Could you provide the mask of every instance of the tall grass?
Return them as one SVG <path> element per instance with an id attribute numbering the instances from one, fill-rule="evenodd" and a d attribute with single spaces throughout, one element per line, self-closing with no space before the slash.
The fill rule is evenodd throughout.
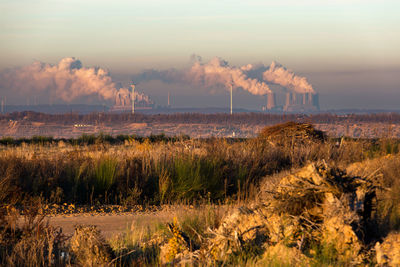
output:
<path id="1" fill-rule="evenodd" d="M 345 166 L 351 163 L 398 152 L 399 140 L 374 140 L 332 139 L 320 143 L 294 144 L 290 146 L 276 146 L 262 139 L 232 140 L 211 138 L 207 139 L 179 139 L 169 140 L 162 136 L 149 139 L 131 139 L 125 144 L 113 145 L 106 143 L 99 144 L 90 137 L 83 137 L 82 145 L 70 144 L 66 143 L 62 146 L 50 143 L 27 144 L 18 146 L 12 145 L 0 146 L 0 179 L 7 179 L 8 183 L 24 194 L 34 197 L 40 197 L 47 203 L 67 203 L 85 204 L 102 203 L 132 205 L 141 204 L 158 204 L 178 201 L 182 202 L 240 200 L 251 198 L 256 194 L 259 182 L 263 177 L 294 168 L 300 167 L 310 162 L 322 159 L 336 165 Z M 99 140 L 108 140 L 108 137 L 102 136 Z"/>
<path id="2" fill-rule="evenodd" d="M 213 138 L 200 140 L 186 139 L 167 140 L 164 136 L 140 140 L 136 138 L 121 136 L 119 144 L 112 144 L 108 136 L 92 137 L 86 136 L 77 143 L 67 142 L 62 146 L 53 140 L 37 138 L 33 144 L 16 145 L 13 140 L 3 139 L 5 145 L 0 148 L 0 265 L 24 266 L 27 262 L 36 266 L 68 265 L 61 253 L 66 251 L 65 238 L 58 229 L 52 228 L 43 221 L 38 211 L 42 203 L 62 203 L 91 204 L 98 203 L 132 205 L 144 204 L 188 203 L 192 204 L 207 203 L 194 212 L 172 213 L 168 216 L 177 215 L 180 226 L 193 242 L 193 247 L 198 247 L 207 236 L 207 228 L 218 228 L 223 212 L 213 204 L 225 201 L 245 201 L 256 197 L 260 181 L 267 176 L 304 165 L 311 161 L 324 160 L 340 167 L 370 159 L 371 163 L 349 174 L 368 176 L 378 182 L 376 215 L 367 233 L 377 231 L 376 237 L 383 237 L 387 232 L 400 229 L 400 181 L 399 177 L 400 159 L 398 154 L 399 140 L 389 139 L 370 140 L 354 139 L 329 139 L 324 142 L 302 143 L 281 146 L 269 143 L 262 139 L 237 140 L 217 139 Z M 159 249 L 154 237 L 166 235 L 165 228 L 155 222 L 146 226 L 135 225 L 124 234 L 110 241 L 116 257 L 112 263 L 118 266 L 158 265 Z M 259 247 L 247 246 L 227 264 L 251 264 L 261 252 Z M 335 260 L 335 252 L 329 247 L 315 247 L 317 263 L 322 264 L 342 264 Z M 9 207 L 22 205 L 29 219 L 20 227 L 16 227 L 16 219 L 10 215 Z M 34 200 L 29 207 L 24 199 Z"/>
<path id="3" fill-rule="evenodd" d="M 65 254 L 67 248 L 66 243 L 67 237 L 63 235 L 61 229 L 54 228 L 44 221 L 44 217 L 40 215 L 41 203 L 40 199 L 36 198 L 23 202 L 25 216 L 22 222 L 17 223 L 19 217 L 16 210 L 6 208 L 3 206 L 0 207 L 0 266 L 64 266 L 68 263 Z"/>
<path id="4" fill-rule="evenodd" d="M 104 200 L 107 204 L 108 203 L 108 199 L 107 194 L 111 187 L 115 181 L 115 177 L 117 168 L 117 162 L 115 159 L 107 158 L 102 158 L 96 162 L 94 172 L 93 190 L 97 193 L 98 197 L 104 195 Z"/>
<path id="5" fill-rule="evenodd" d="M 222 172 L 221 167 L 222 164 L 214 160 L 201 157 L 191 156 L 182 156 L 184 157 L 179 157 L 174 160 L 174 164 L 170 166 L 170 170 L 172 178 L 171 195 L 172 199 L 178 200 L 200 198 L 210 192 L 214 198 L 219 198 L 222 191 Z"/>

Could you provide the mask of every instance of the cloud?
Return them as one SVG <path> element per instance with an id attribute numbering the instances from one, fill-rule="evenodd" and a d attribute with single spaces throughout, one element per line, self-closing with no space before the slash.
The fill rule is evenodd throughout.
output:
<path id="1" fill-rule="evenodd" d="M 0 73 L 0 87 L 4 90 L 11 91 L 15 94 L 26 95 L 26 94 L 45 93 L 52 96 L 55 99 L 60 99 L 69 102 L 84 96 L 90 96 L 107 100 L 113 100 L 117 91 L 113 82 L 107 71 L 101 68 L 88 68 L 82 67 L 81 61 L 72 57 L 68 57 L 60 60 L 59 64 L 53 65 L 36 61 L 29 65 L 23 67 L 7 70 Z"/>

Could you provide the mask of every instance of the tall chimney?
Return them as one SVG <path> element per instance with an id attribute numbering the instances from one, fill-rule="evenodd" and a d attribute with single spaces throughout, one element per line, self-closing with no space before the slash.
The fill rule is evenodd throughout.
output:
<path id="1" fill-rule="evenodd" d="M 135 108 L 135 93 L 134 95 L 135 90 L 135 86 L 133 83 L 131 86 L 132 89 L 131 96 L 132 114 L 134 114 Z"/>
<path id="2" fill-rule="evenodd" d="M 170 107 L 170 92 L 168 92 L 168 105 L 166 106 Z"/>
<path id="3" fill-rule="evenodd" d="M 232 93 L 233 95 L 232 89 L 233 91 L 232 85 L 230 85 L 230 114 L 234 113 L 233 112 L 232 101 Z"/>
<path id="4" fill-rule="evenodd" d="M 274 92 L 269 92 L 267 95 L 267 104 L 266 108 L 267 110 L 271 110 L 271 109 L 275 108 L 276 104 L 276 97 Z"/>

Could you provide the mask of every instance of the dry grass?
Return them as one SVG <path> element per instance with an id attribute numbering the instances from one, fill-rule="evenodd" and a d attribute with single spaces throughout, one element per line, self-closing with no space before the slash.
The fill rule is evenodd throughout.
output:
<path id="1" fill-rule="evenodd" d="M 32 199 L 30 202 L 24 202 L 24 221 L 18 225 L 17 222 L 19 215 L 18 211 L 12 208 L 8 208 L 0 217 L 1 224 L 0 229 L 0 265 L 15 266 L 64 266 L 67 262 L 65 255 L 66 250 L 67 252 L 66 243 L 67 237 L 63 235 L 61 230 L 50 226 L 39 213 L 41 204 L 39 200 Z"/>
<path id="2" fill-rule="evenodd" d="M 266 128 L 258 138 L 246 140 L 208 139 L 179 139 L 168 141 L 148 138 L 140 141 L 133 139 L 125 139 L 125 145 L 112 145 L 104 141 L 99 143 L 94 138 L 93 145 L 77 146 L 60 142 L 14 146 L 0 146 L 0 182 L 4 179 L 10 186 L 31 197 L 40 197 L 48 204 L 117 204 L 126 206 L 186 202 L 209 201 L 213 202 L 251 199 L 255 197 L 260 180 L 264 177 L 283 171 L 301 167 L 310 162 L 321 160 L 343 168 L 350 163 L 357 162 L 391 153 L 398 153 L 398 141 L 385 139 L 379 140 L 329 139 L 309 125 L 288 123 Z"/>
<path id="3" fill-rule="evenodd" d="M 80 262 L 80 249 L 68 251 L 66 238 L 56 229 L 52 228 L 43 220 L 42 211 L 50 210 L 66 212 L 87 211 L 84 207 L 98 207 L 97 212 L 117 211 L 131 211 L 137 207 L 148 207 L 153 205 L 170 204 L 175 207 L 170 213 L 159 216 L 145 216 L 122 234 L 108 241 L 113 251 L 105 255 L 103 261 L 119 266 L 132 265 L 154 265 L 159 263 L 159 246 L 169 238 L 170 234 L 165 225 L 176 217 L 179 228 L 192 241 L 191 246 L 198 248 L 209 234 L 207 228 L 216 229 L 232 203 L 246 205 L 252 202 L 265 200 L 260 195 L 260 181 L 265 180 L 263 190 L 274 191 L 277 183 L 286 172 L 301 167 L 310 162 L 325 161 L 333 166 L 342 167 L 359 162 L 359 167 L 353 169 L 353 175 L 366 176 L 380 186 L 377 192 L 378 205 L 375 218 L 368 223 L 371 231 L 376 227 L 377 232 L 374 238 L 382 238 L 388 231 L 400 229 L 400 198 L 398 140 L 383 139 L 379 140 L 329 139 L 308 125 L 291 124 L 265 129 L 259 138 L 246 140 L 208 139 L 177 139 L 172 141 L 153 139 L 124 139 L 124 144 L 115 145 L 86 138 L 85 145 L 73 145 L 52 140 L 36 144 L 12 146 L 0 146 L 0 265 L 35 266 L 63 265 Z M 297 211 L 307 209 L 308 197 L 312 203 L 319 203 L 314 191 L 287 204 L 280 206 L 280 210 L 290 210 L 293 216 L 299 215 Z M 28 220 L 21 225 L 16 225 L 18 211 L 24 211 Z M 248 264 L 252 257 L 236 258 L 237 263 L 244 259 Z M 292 201 L 294 189 L 285 196 Z M 246 251 L 252 252 L 255 248 L 249 247 Z M 34 199 L 34 205 L 26 204 Z M 179 208 L 178 204 L 188 204 Z M 188 208 L 190 204 L 196 208 Z"/>

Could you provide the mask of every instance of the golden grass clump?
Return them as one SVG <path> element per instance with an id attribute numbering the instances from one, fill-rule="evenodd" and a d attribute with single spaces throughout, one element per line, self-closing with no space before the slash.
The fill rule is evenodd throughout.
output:
<path id="1" fill-rule="evenodd" d="M 70 241 L 70 249 L 74 256 L 75 260 L 79 265 L 84 266 L 106 266 L 108 262 L 110 262 L 112 258 L 112 251 L 109 245 L 105 241 L 101 235 L 99 230 L 95 226 L 91 226 L 77 225 L 74 234 Z"/>

